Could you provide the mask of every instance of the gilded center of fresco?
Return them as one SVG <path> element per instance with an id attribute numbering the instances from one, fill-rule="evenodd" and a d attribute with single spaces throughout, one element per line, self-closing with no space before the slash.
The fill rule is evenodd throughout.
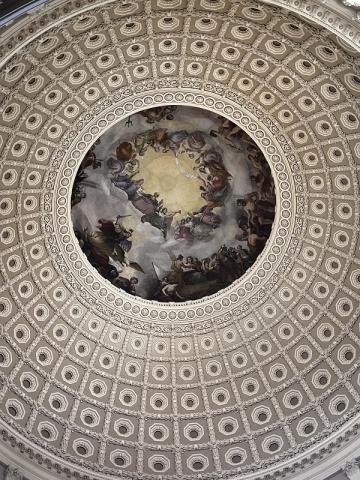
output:
<path id="1" fill-rule="evenodd" d="M 94 144 L 81 163 L 74 183 L 72 195 L 72 217 L 74 230 L 84 254 L 101 275 L 117 287 L 133 295 L 162 302 L 179 302 L 198 299 L 215 293 L 231 284 L 245 273 L 262 251 L 270 235 L 275 213 L 275 190 L 270 168 L 259 148 L 246 133 L 230 121 L 211 112 L 192 107 L 166 106 L 147 110 L 133 115 L 110 129 Z"/>

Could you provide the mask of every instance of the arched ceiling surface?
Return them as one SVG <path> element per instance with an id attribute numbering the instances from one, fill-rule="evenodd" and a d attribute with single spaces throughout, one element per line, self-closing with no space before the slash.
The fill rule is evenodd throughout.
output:
<path id="1" fill-rule="evenodd" d="M 50 475 L 80 478 L 179 478 L 258 477 L 287 473 L 333 451 L 356 433 L 359 395 L 358 360 L 360 344 L 358 322 L 360 278 L 359 243 L 359 112 L 360 76 L 358 55 L 330 32 L 273 7 L 244 0 L 236 3 L 220 0 L 157 0 L 131 3 L 94 2 L 86 14 L 76 15 L 83 3 L 59 3 L 35 24 L 35 18 L 21 19 L 24 31 L 18 34 L 18 51 L 9 57 L 0 74 L 1 110 L 0 140 L 1 150 L 1 264 L 2 286 L 0 295 L 1 433 L 5 444 L 12 445 L 21 457 L 47 466 Z M 92 270 L 75 242 L 70 223 L 70 191 L 75 172 L 89 145 L 115 122 L 132 112 L 160 104 L 195 104 L 233 119 L 258 142 L 272 167 L 277 187 L 277 215 L 270 242 L 251 270 L 228 289 L 193 304 L 162 305 L 121 294 Z M 20 48 L 25 35 L 57 21 L 57 25 Z M 9 41 L 0 54 L 16 46 Z M 131 44 L 140 45 L 134 55 Z"/>

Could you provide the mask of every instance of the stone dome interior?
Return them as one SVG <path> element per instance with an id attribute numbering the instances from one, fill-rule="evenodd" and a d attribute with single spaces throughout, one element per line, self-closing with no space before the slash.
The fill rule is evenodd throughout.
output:
<path id="1" fill-rule="evenodd" d="M 360 137 L 359 132 L 360 58 L 355 35 L 335 34 L 334 29 L 278 7 L 250 0 L 148 0 L 142 1 L 56 0 L 2 29 L 0 48 L 0 263 L 0 417 L 2 442 L 18 459 L 45 471 L 44 478 L 150 479 L 278 478 L 329 455 L 340 445 L 356 436 L 359 405 L 360 294 L 359 191 Z M 256 215 L 266 235 L 253 261 L 213 288 L 185 295 L 185 285 L 205 272 L 180 265 L 177 276 L 164 281 L 178 255 L 202 261 L 222 247 L 250 249 Z M 200 211 L 202 228 L 180 230 L 182 219 L 191 224 Z M 150 259 L 140 247 L 155 238 Z M 176 246 L 165 255 L 161 249 L 167 241 Z M 110 246 L 106 232 L 118 235 Z M 144 209 L 158 202 L 157 212 Z M 139 282 L 130 285 L 134 270 Z M 251 193 L 258 194 L 249 208 Z M 271 190 L 262 191 L 265 179 Z M 152 197 L 158 184 L 160 196 Z M 234 132 L 223 131 L 227 123 Z M 262 177 L 257 166 L 261 157 Z M 242 218 L 237 207 L 246 209 Z"/>

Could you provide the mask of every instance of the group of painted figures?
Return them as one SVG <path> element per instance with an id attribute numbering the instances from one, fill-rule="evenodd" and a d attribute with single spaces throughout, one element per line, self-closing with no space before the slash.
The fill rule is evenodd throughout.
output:
<path id="1" fill-rule="evenodd" d="M 229 285 L 243 274 L 252 263 L 249 251 L 239 244 L 235 247 L 229 247 L 222 245 L 218 250 L 210 256 L 201 259 L 190 256 L 184 258 L 181 254 L 172 259 L 171 271 L 166 274 L 161 280 L 158 288 L 153 298 L 163 302 L 172 301 L 184 301 L 198 298 L 215 293 L 219 290 L 219 286 L 223 288 Z"/>
<path id="2" fill-rule="evenodd" d="M 126 194 L 128 200 L 141 215 L 141 222 L 149 224 L 160 231 L 165 241 L 170 235 L 176 240 L 183 241 L 184 251 L 176 255 L 170 253 L 171 266 L 169 271 L 160 273 L 154 268 L 157 275 L 157 284 L 149 298 L 165 302 L 196 299 L 213 293 L 229 285 L 243 274 L 254 262 L 269 237 L 275 213 L 275 193 L 270 168 L 261 152 L 246 133 L 228 120 L 221 117 L 218 130 L 212 130 L 209 135 L 196 131 L 189 132 L 185 130 L 171 131 L 165 128 L 154 128 L 135 135 L 133 140 L 119 143 L 113 156 L 106 160 L 111 183 Z M 143 190 L 144 179 L 134 179 L 141 171 L 142 158 L 149 147 L 160 153 L 172 152 L 176 157 L 185 152 L 193 161 L 193 172 L 189 174 L 200 182 L 200 193 L 205 205 L 197 211 L 185 215 L 180 220 L 173 222 L 175 214 L 181 214 L 181 210 L 169 211 L 160 197 L 159 192 L 149 193 Z M 129 259 L 133 230 L 124 228 L 123 219 L 120 215 L 115 219 L 99 219 L 96 231 L 90 232 L 86 230 L 76 232 L 81 246 L 91 263 L 101 274 L 115 285 L 129 293 L 135 295 L 138 275 L 146 273 L 139 264 Z M 252 171 L 251 180 L 255 191 L 240 198 L 231 198 L 235 205 L 239 230 L 231 247 L 223 245 L 209 257 L 202 258 L 184 257 L 182 253 L 197 240 L 206 241 L 221 224 L 224 204 L 232 195 L 231 186 L 232 175 L 226 169 L 221 154 L 207 139 L 219 136 L 231 147 L 240 150 L 239 144 L 245 144 Z M 96 158 L 94 145 L 84 159 L 79 169 L 73 189 L 72 204 L 76 206 L 86 195 L 85 187 L 95 187 L 87 178 L 87 169 L 100 167 L 103 161 Z M 175 107 L 158 107 L 141 113 L 150 124 L 166 118 L 170 120 L 174 118 Z M 121 274 L 126 267 L 134 270 L 134 276 Z"/>

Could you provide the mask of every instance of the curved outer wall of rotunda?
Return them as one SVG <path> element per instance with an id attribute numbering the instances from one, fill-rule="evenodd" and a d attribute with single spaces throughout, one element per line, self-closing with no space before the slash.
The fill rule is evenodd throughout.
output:
<path id="1" fill-rule="evenodd" d="M 141 479 L 245 478 L 325 478 L 356 457 L 359 422 L 359 322 L 360 270 L 359 247 L 359 157 L 360 33 L 354 11 L 337 2 L 324 3 L 277 0 L 263 2 L 219 0 L 73 1 L 54 0 L 21 15 L 2 29 L 0 47 L 0 239 L 1 261 L 0 315 L 0 407 L 1 461 L 15 465 L 26 478 Z M 234 281 L 207 295 L 181 302 L 157 300 L 132 295 L 102 277 L 79 246 L 71 221 L 71 194 L 79 167 L 93 143 L 139 112 L 170 106 L 184 112 L 192 106 L 221 116 L 258 147 L 270 167 L 277 204 L 271 233 L 256 261 Z"/>

